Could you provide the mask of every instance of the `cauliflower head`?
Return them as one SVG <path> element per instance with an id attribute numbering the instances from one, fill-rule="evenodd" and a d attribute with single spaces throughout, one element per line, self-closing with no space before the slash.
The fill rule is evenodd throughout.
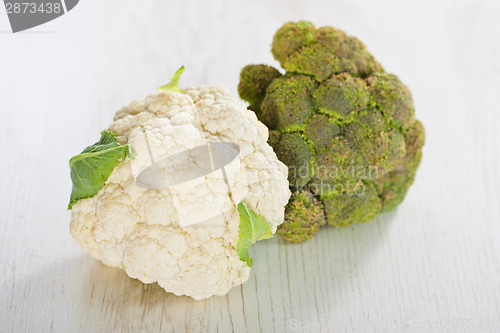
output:
<path id="1" fill-rule="evenodd" d="M 108 131 L 104 131 L 100 141 L 72 159 L 69 164 L 79 162 L 77 157 L 90 153 L 107 152 L 109 164 L 103 163 L 100 154 L 95 161 L 85 161 L 86 165 L 92 165 L 91 176 L 72 168 L 73 190 L 70 206 L 72 210 L 70 232 L 79 244 L 95 258 L 110 266 L 123 268 L 128 275 L 145 283 L 156 282 L 167 291 L 179 295 L 187 295 L 197 299 L 226 294 L 232 287 L 243 283 L 248 279 L 252 260 L 248 255 L 248 247 L 257 240 L 271 237 L 284 218 L 284 208 L 290 197 L 287 179 L 287 167 L 278 160 L 272 148 L 267 144 L 268 130 L 244 104 L 233 98 L 223 86 L 198 87 L 182 90 L 166 86 L 164 90 L 136 100 L 118 111 Z M 175 204 L 176 194 L 169 188 L 144 188 L 137 185 L 137 175 L 154 161 L 197 147 L 207 142 L 230 142 L 239 146 L 239 155 L 230 171 L 232 180 L 226 184 L 209 175 L 179 184 L 184 195 L 179 197 L 194 213 L 203 214 L 210 205 L 218 205 L 223 199 L 220 194 L 230 190 L 231 203 L 216 220 L 183 226 L 179 220 L 179 213 Z M 101 185 L 84 195 L 79 191 L 78 182 L 81 177 L 101 177 Z M 100 169 L 106 169 L 103 177 L 94 173 Z"/>
<path id="2" fill-rule="evenodd" d="M 238 90 L 241 97 L 250 103 L 250 107 L 270 130 L 269 143 L 274 147 L 279 159 L 289 167 L 288 177 L 293 194 L 285 213 L 285 221 L 277 230 L 283 238 L 293 242 L 301 242 L 311 238 L 322 225 L 346 226 L 351 224 L 370 221 L 380 212 L 392 210 L 403 200 L 412 182 L 421 159 L 421 152 L 424 141 L 424 129 L 420 121 L 414 119 L 414 108 L 410 91 L 396 76 L 386 72 L 359 40 L 329 26 L 317 28 L 308 21 L 286 23 L 275 34 L 272 45 L 272 53 L 286 71 L 283 76 L 276 68 L 264 65 L 249 65 L 242 69 Z"/>

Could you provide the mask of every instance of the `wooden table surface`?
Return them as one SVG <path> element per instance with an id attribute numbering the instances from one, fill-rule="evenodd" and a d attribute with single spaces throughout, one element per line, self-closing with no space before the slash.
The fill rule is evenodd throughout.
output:
<path id="1" fill-rule="evenodd" d="M 500 3 L 493 1 L 400 1 L 396 0 L 298 1 L 177 1 L 85 0 L 63 17 L 25 33 L 11 34 L 4 9 L 0 9 L 0 276 L 0 332 L 69 332 L 244 331 L 425 332 L 500 332 L 500 24 Z M 235 94 L 240 68 L 249 63 L 276 64 L 268 49 L 275 31 L 283 22 L 303 18 L 312 20 L 318 25 L 334 25 L 360 38 L 389 72 L 395 73 L 413 90 L 417 117 L 423 121 L 428 135 L 417 180 L 397 210 L 380 216 L 371 223 L 340 229 L 324 227 L 315 238 L 301 245 L 290 245 L 278 238 L 256 244 L 251 251 L 255 261 L 249 281 L 226 295 L 199 301 L 166 293 L 159 287 L 128 278 L 123 271 L 106 267 L 88 256 L 69 235 L 70 212 L 65 210 L 71 189 L 67 160 L 96 138 L 111 121 L 114 112 L 123 105 L 156 89 L 183 63 L 187 69 L 181 81 L 183 86 L 222 83 Z"/>

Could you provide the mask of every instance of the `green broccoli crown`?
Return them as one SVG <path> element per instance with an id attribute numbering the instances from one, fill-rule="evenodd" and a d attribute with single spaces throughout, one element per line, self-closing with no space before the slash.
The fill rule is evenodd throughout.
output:
<path id="1" fill-rule="evenodd" d="M 289 167 L 289 183 L 294 194 L 285 212 L 285 221 L 277 231 L 281 236 L 293 242 L 305 241 L 313 236 L 322 225 L 346 226 L 351 224 L 370 221 L 381 212 L 391 210 L 401 203 L 414 179 L 421 157 L 421 151 L 425 140 L 423 126 L 414 116 L 414 108 L 410 91 L 395 75 L 387 74 L 359 40 L 331 27 L 317 28 L 309 22 L 288 22 L 276 32 L 273 40 L 272 53 L 286 71 L 284 75 L 274 68 L 264 65 L 249 65 L 242 70 L 238 90 L 241 98 L 249 102 L 250 107 L 270 130 L 269 142 L 273 147 L 279 159 Z"/>

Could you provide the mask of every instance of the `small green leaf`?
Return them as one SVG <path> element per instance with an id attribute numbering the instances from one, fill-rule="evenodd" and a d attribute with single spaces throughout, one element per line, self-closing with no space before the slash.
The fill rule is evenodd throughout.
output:
<path id="1" fill-rule="evenodd" d="M 131 159 L 135 159 L 130 150 L 129 145 L 121 146 L 117 141 L 114 133 L 105 130 L 102 131 L 100 140 L 96 143 L 84 149 L 80 154 L 73 157 L 69 160 L 70 170 L 70 174 L 73 186 L 70 201 L 68 208 L 69 210 L 79 200 L 92 197 L 97 194 L 104 184 L 120 159 L 124 161 L 127 156 Z"/>
<path id="2" fill-rule="evenodd" d="M 248 252 L 250 246 L 259 240 L 268 239 L 273 237 L 271 226 L 267 221 L 252 211 L 242 202 L 239 202 L 237 209 L 240 215 L 239 236 L 239 240 L 237 246 L 237 250 L 241 260 L 246 262 L 251 267 L 253 261 Z"/>
<path id="3" fill-rule="evenodd" d="M 185 69 L 183 65 L 181 68 L 180 68 L 170 77 L 171 81 L 165 85 L 164 85 L 157 89 L 160 91 L 164 91 L 165 90 L 178 92 L 182 93 L 183 90 L 179 88 L 178 83 L 181 75 L 184 71 Z"/>

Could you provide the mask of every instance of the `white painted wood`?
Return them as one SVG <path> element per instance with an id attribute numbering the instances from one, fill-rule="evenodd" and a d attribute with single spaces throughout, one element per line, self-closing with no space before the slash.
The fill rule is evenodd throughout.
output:
<path id="1" fill-rule="evenodd" d="M 195 331 L 280 332 L 310 327 L 312 331 L 359 332 L 500 332 L 500 97 L 500 5 L 494 1 L 420 1 L 412 3 L 394 0 L 316 1 L 177 1 L 85 0 L 64 17 L 24 33 L 9 35 L 6 13 L 0 9 L 0 315 L 0 332 L 116 332 Z M 361 38 L 387 70 L 398 74 L 413 92 L 418 115 L 428 132 L 422 165 L 405 201 L 395 212 L 382 215 L 373 223 L 341 229 L 325 228 L 312 240 L 302 245 L 290 245 L 277 238 L 256 244 L 252 251 L 255 262 L 249 282 L 224 296 L 202 301 L 167 294 L 156 285 L 145 285 L 126 276 L 122 271 L 105 267 L 84 253 L 69 234 L 69 212 L 65 210 L 71 188 L 67 160 L 99 135 L 99 131 L 108 125 L 115 110 L 135 97 L 143 96 L 168 80 L 168 76 L 183 63 L 187 69 L 181 83 L 185 85 L 223 83 L 235 93 L 240 67 L 251 62 L 276 64 L 269 51 L 272 35 L 285 20 L 309 18 L 318 25 L 331 24 Z"/>

